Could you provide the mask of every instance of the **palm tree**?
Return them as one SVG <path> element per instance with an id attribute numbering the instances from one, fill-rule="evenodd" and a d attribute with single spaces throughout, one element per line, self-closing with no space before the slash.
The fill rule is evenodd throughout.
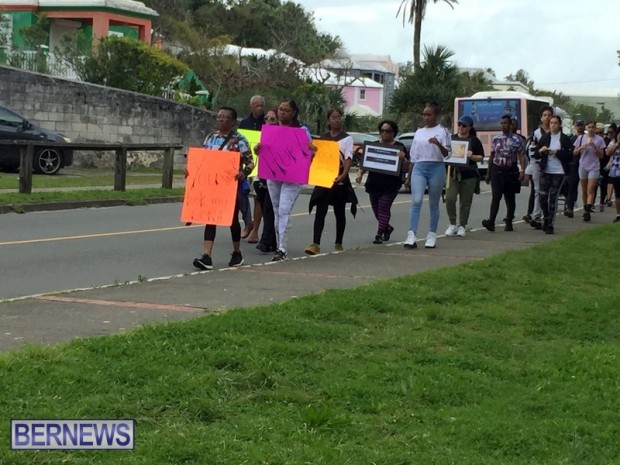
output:
<path id="1" fill-rule="evenodd" d="M 407 19 L 410 24 L 414 24 L 413 53 L 414 69 L 417 69 L 420 65 L 421 29 L 428 0 L 402 0 L 396 16 L 400 15 L 402 10 L 403 21 L 403 25 L 408 12 L 408 17 Z M 443 0 L 454 10 L 453 4 L 458 4 L 458 0 Z M 439 0 L 433 0 L 433 3 L 437 3 Z M 407 4 L 410 7 L 407 9 Z"/>

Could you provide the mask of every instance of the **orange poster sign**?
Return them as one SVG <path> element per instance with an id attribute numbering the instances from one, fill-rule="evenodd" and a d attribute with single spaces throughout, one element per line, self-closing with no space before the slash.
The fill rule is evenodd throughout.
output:
<path id="1" fill-rule="evenodd" d="M 335 179 L 338 175 L 340 162 L 339 142 L 317 139 L 312 142 L 318 149 L 312 161 L 309 174 L 308 184 L 330 188 L 332 187 Z"/>
<path id="2" fill-rule="evenodd" d="M 230 226 L 232 222 L 238 187 L 238 182 L 235 178 L 239 171 L 240 156 L 239 152 L 222 151 L 193 147 L 189 149 L 187 166 L 188 176 L 186 180 L 185 194 L 181 216 L 181 221 L 186 222 Z"/>

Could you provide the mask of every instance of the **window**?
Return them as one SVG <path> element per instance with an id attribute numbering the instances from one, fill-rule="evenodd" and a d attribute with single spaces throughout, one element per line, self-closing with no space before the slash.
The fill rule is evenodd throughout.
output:
<path id="1" fill-rule="evenodd" d="M 359 94 L 359 99 L 361 100 L 365 100 L 366 98 L 366 89 L 360 89 Z"/>

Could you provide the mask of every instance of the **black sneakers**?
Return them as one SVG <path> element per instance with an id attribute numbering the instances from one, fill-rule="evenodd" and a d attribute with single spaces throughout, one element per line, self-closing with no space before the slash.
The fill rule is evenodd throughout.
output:
<path id="1" fill-rule="evenodd" d="M 487 230 L 492 232 L 495 231 L 495 226 L 489 219 L 485 219 L 483 220 L 482 221 L 482 226 L 486 228 Z"/>
<path id="2" fill-rule="evenodd" d="M 199 269 L 206 270 L 212 270 L 213 266 L 211 257 L 207 254 L 203 254 L 201 257 L 194 259 L 193 264 L 193 266 Z"/>
<path id="3" fill-rule="evenodd" d="M 382 234 L 377 234 L 375 237 L 375 238 L 372 243 L 375 244 L 383 244 L 383 238 Z"/>
<path id="4" fill-rule="evenodd" d="M 282 261 L 286 260 L 287 256 L 285 251 L 278 249 L 273 257 L 271 261 L 273 262 Z"/>
<path id="5" fill-rule="evenodd" d="M 394 232 L 394 227 L 390 225 L 389 224 L 387 229 L 383 234 L 382 240 L 385 242 L 389 241 L 392 233 Z"/>
<path id="6" fill-rule="evenodd" d="M 243 256 L 242 256 L 241 252 L 233 251 L 231 255 L 231 258 L 228 265 L 230 267 L 236 267 L 241 266 L 244 262 Z"/>

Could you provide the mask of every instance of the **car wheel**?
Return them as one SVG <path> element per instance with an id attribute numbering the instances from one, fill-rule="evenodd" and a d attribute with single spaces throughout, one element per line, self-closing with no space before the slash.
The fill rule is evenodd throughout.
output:
<path id="1" fill-rule="evenodd" d="M 34 172 L 49 175 L 53 175 L 59 172 L 62 162 L 62 154 L 56 149 L 45 148 L 38 151 L 34 157 L 33 168 Z"/>

